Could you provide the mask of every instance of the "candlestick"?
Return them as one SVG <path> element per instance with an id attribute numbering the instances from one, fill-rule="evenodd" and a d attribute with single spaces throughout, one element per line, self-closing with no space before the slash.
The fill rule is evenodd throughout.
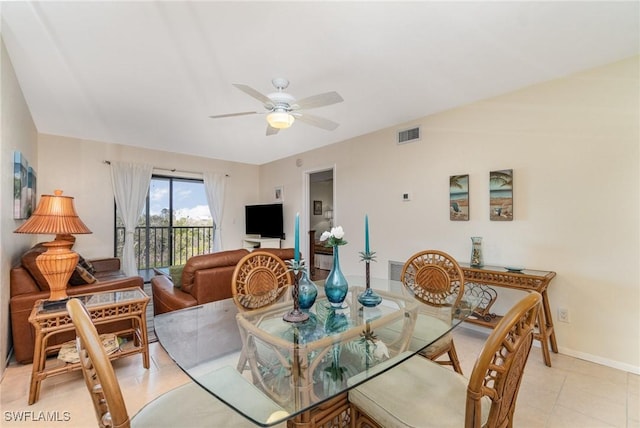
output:
<path id="1" fill-rule="evenodd" d="M 365 215 L 365 253 L 368 254 L 370 253 L 369 240 L 369 234 L 368 219 L 368 215 Z"/>
<path id="2" fill-rule="evenodd" d="M 299 244 L 299 213 L 296 213 L 295 224 L 295 231 L 294 229 L 295 240 L 294 255 L 295 261 L 299 261 L 300 259 Z"/>

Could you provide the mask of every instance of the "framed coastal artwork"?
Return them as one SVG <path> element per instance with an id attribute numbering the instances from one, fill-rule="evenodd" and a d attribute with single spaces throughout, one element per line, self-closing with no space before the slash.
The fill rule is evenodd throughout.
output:
<path id="1" fill-rule="evenodd" d="M 450 220 L 455 221 L 469 221 L 469 174 L 465 175 L 456 175 L 450 176 L 450 185 L 449 189 L 450 201 Z"/>
<path id="2" fill-rule="evenodd" d="M 13 213 L 14 219 L 26 219 L 30 217 L 35 208 L 36 192 L 36 175 L 34 169 L 30 167 L 26 158 L 20 151 L 14 151 L 14 168 L 13 191 L 14 200 L 13 205 Z"/>
<path id="3" fill-rule="evenodd" d="M 507 170 L 490 171 L 489 187 L 490 191 L 490 221 L 513 221 L 513 169 Z"/>

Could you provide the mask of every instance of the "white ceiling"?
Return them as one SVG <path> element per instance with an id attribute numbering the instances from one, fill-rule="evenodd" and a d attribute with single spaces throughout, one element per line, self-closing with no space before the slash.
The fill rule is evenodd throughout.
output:
<path id="1" fill-rule="evenodd" d="M 639 2 L 396 2 L 47 2 L 1 2 L 2 35 L 37 128 L 40 132 L 256 164 L 261 164 L 540 82 L 639 54 Z M 213 120 L 207 116 L 263 109 L 260 103 L 231 85 L 243 83 L 263 93 L 272 93 L 271 78 L 286 77 L 291 83 L 287 91 L 298 99 L 328 91 L 338 91 L 345 102 L 309 111 L 342 124 L 334 131 L 326 131 L 300 122 L 274 136 L 265 136 L 266 124 L 264 114 Z"/>

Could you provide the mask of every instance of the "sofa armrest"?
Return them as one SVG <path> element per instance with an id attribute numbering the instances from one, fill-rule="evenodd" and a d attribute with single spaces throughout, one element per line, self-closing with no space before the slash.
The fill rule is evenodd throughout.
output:
<path id="1" fill-rule="evenodd" d="M 166 275 L 156 275 L 151 280 L 153 300 L 154 315 L 157 315 L 168 312 L 189 307 L 197 306 L 198 304 L 197 300 L 189 294 L 174 286 L 173 282 Z"/>
<path id="2" fill-rule="evenodd" d="M 121 267 L 121 263 L 119 258 L 112 257 L 114 258 L 105 258 L 89 260 L 97 272 L 116 271 L 120 271 Z"/>

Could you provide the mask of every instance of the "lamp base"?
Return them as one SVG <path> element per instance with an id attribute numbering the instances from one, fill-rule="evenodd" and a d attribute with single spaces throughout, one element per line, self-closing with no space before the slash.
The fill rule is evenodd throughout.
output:
<path id="1" fill-rule="evenodd" d="M 47 300 L 43 301 L 42 306 L 44 310 L 48 310 L 48 311 L 65 309 L 66 308 L 66 304 L 69 300 L 71 298 L 67 297 L 66 298 L 59 300 Z"/>
<path id="2" fill-rule="evenodd" d="M 47 250 L 36 258 L 36 265 L 49 284 L 50 290 L 49 301 L 55 301 L 62 300 L 67 298 L 66 289 L 68 281 L 72 274 L 76 266 L 79 259 L 79 255 L 69 249 L 74 243 L 61 240 L 43 243 Z"/>

